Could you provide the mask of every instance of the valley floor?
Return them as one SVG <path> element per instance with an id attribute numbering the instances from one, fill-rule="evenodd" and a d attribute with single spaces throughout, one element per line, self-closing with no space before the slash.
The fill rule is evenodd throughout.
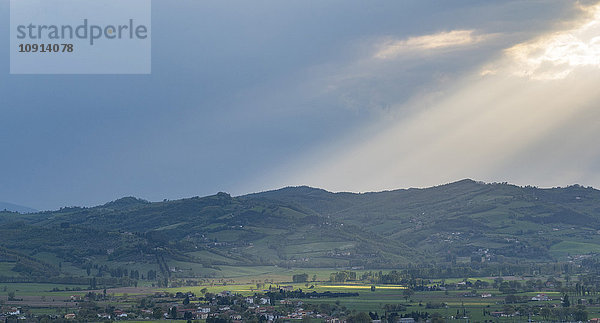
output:
<path id="1" fill-rule="evenodd" d="M 388 284 L 375 284 L 360 279 L 342 282 L 329 281 L 323 278 L 337 272 L 332 269 L 277 269 L 272 276 L 262 268 L 241 268 L 233 275 L 245 270 L 248 275 L 234 275 L 208 281 L 187 281 L 191 286 L 159 288 L 147 284 L 143 286 L 100 289 L 91 289 L 83 285 L 17 283 L 0 283 L 1 319 L 10 322 L 18 320 L 38 321 L 71 319 L 77 321 L 104 321 L 108 320 L 155 321 L 181 319 L 214 322 L 273 320 L 278 321 L 289 321 L 298 319 L 333 322 L 337 320 L 353 322 L 376 320 L 395 322 L 403 318 L 406 322 L 412 319 L 424 321 L 516 322 L 561 320 L 582 321 L 600 316 L 600 295 L 590 286 L 583 286 L 583 276 L 489 277 L 476 277 L 465 279 L 419 279 L 419 283 L 410 285 Z M 294 276 L 307 273 L 308 281 L 290 282 Z M 363 277 L 364 272 L 358 271 L 356 277 Z"/>

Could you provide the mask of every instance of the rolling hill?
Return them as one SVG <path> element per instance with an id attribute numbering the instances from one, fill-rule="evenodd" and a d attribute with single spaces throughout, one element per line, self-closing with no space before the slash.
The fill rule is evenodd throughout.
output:
<path id="1" fill-rule="evenodd" d="M 118 268 L 143 271 L 156 270 L 163 276 L 215 277 L 222 268 L 229 266 L 336 267 L 395 268 L 410 265 L 454 263 L 476 264 L 489 263 L 544 263 L 593 256 L 600 251 L 600 191 L 575 185 L 564 188 L 543 189 L 499 183 L 489 184 L 468 180 L 424 189 L 408 189 L 360 194 L 350 193 L 334 193 L 310 187 L 293 187 L 236 197 L 221 193 L 211 196 L 151 203 L 134 197 L 127 197 L 92 208 L 71 207 L 53 211 L 25 214 L 6 212 L 0 213 L 0 245 L 6 257 L 0 257 L 0 277 L 25 278 L 39 276 L 41 271 L 52 272 L 55 277 L 96 275 L 99 279 Z"/>

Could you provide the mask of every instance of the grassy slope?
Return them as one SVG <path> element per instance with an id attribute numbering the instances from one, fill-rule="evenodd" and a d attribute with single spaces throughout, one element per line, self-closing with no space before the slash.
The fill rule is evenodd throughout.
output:
<path id="1" fill-rule="evenodd" d="M 427 189 L 413 189 L 361 194 L 331 192 L 305 187 L 289 188 L 234 198 L 224 193 L 212 196 L 154 203 L 132 198 L 125 198 L 93 208 L 65 208 L 58 211 L 23 215 L 12 213 L 0 213 L 0 246 L 38 259 L 55 267 L 62 262 L 64 274 L 82 275 L 81 263 L 88 262 L 143 270 L 156 267 L 157 256 L 165 258 L 169 266 L 194 267 L 189 272 L 199 276 L 219 277 L 223 266 L 275 265 L 296 267 L 389 266 L 411 262 L 438 261 L 447 254 L 468 259 L 486 254 L 493 260 L 509 258 L 546 261 L 600 250 L 600 192 L 596 190 L 576 186 L 560 189 L 523 188 L 505 184 L 487 184 L 466 180 Z M 0 259 L 0 272 L 13 275 L 11 261 Z"/>
<path id="2" fill-rule="evenodd" d="M 549 189 L 523 188 L 505 184 L 484 184 L 468 180 L 426 189 L 414 189 L 362 194 L 334 193 L 304 187 L 290 188 L 251 195 L 246 198 L 258 198 L 289 203 L 295 202 L 336 221 L 362 227 L 384 236 L 405 242 L 411 247 L 425 251 L 442 252 L 450 249 L 459 255 L 470 256 L 477 249 L 493 249 L 497 255 L 528 258 L 547 259 L 564 256 L 564 253 L 548 252 L 557 248 L 551 246 L 564 242 L 587 245 L 579 253 L 593 252 L 600 243 L 600 236 L 594 232 L 600 228 L 599 191 L 575 186 L 562 189 Z M 577 254 L 576 247 L 571 254 Z"/>

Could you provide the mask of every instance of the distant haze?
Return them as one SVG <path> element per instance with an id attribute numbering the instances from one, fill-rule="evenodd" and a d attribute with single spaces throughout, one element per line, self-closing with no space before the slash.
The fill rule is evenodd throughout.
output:
<path id="1" fill-rule="evenodd" d="M 379 191 L 387 189 L 432 186 L 465 178 L 547 187 L 573 184 L 600 187 L 600 147 L 596 143 L 600 130 L 599 90 L 600 78 L 600 6 L 594 1 L 487 1 L 483 0 L 435 1 L 412 0 L 406 1 L 206 1 L 181 0 L 176 2 L 154 1 L 152 23 L 152 74 L 136 76 L 54 75 L 9 75 L 9 53 L 1 50 L 0 93 L 0 200 L 45 210 L 74 205 L 93 206 L 124 196 L 136 196 L 152 201 L 226 192 L 236 195 L 292 185 L 308 185 L 334 191 Z M 0 16 L 9 21 L 9 1 L 0 2 Z M 8 39 L 8 24 L 1 24 L 0 38 Z"/>
<path id="2" fill-rule="evenodd" d="M 37 210 L 27 207 L 19 205 L 11 204 L 13 203 L 0 202 L 0 211 L 4 211 L 5 210 L 14 212 L 25 213 L 30 213 L 37 212 Z"/>

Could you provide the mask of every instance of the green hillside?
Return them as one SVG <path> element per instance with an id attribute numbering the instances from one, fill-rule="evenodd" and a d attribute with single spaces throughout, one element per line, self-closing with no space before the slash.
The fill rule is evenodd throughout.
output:
<path id="1" fill-rule="evenodd" d="M 294 187 L 237 197 L 222 193 L 211 196 L 153 203 L 129 197 L 91 208 L 64 208 L 57 211 L 26 214 L 0 212 L 0 280 L 46 281 L 77 277 L 110 283 L 127 283 L 134 280 L 185 277 L 208 278 L 221 276 L 220 272 L 231 266 L 265 266 L 322 268 L 398 268 L 410 265 L 422 266 L 463 263 L 471 265 L 541 263 L 593 257 L 600 248 L 600 191 L 578 186 L 550 189 L 542 189 L 504 184 L 487 184 L 470 180 L 424 189 L 412 189 L 360 194 L 331 192 L 307 187 Z"/>
<path id="2" fill-rule="evenodd" d="M 528 187 L 524 188 L 506 184 L 486 184 L 469 180 L 426 189 L 413 189 L 364 194 L 334 193 L 303 187 L 286 189 L 251 195 L 245 198 L 259 198 L 287 203 L 297 203 L 332 220 L 361 227 L 394 240 L 403 242 L 416 250 L 429 251 L 440 255 L 448 251 L 455 256 L 478 256 L 479 249 L 488 250 L 485 254 L 488 258 L 499 257 L 551 260 L 550 247 L 562 241 L 575 241 L 595 244 L 600 242 L 600 237 L 596 232 L 600 227 L 600 191 L 575 185 L 567 188 L 543 189 Z"/>

